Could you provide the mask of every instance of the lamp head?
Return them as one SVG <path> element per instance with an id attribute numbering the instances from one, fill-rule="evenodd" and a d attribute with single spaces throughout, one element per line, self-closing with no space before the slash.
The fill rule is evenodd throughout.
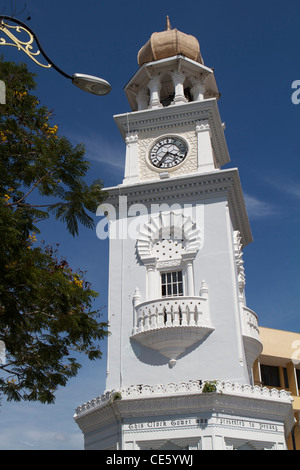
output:
<path id="1" fill-rule="evenodd" d="M 111 87 L 109 83 L 105 80 L 98 77 L 93 76 L 79 73 L 75 73 L 72 77 L 72 83 L 81 89 L 92 94 L 97 95 L 106 95 L 111 91 Z"/>

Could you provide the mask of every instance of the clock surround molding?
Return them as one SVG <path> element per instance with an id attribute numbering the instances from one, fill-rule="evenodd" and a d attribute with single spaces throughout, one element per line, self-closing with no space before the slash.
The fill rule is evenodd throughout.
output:
<path id="1" fill-rule="evenodd" d="M 176 176 L 180 176 L 197 172 L 197 142 L 194 130 L 188 130 L 188 128 L 183 132 L 170 132 L 163 134 L 158 131 L 144 134 L 139 138 L 137 143 L 138 147 L 139 175 L 139 180 L 144 181 L 158 178 L 158 173 L 168 172 L 172 174 L 172 177 Z M 166 168 L 160 169 L 153 166 L 149 160 L 149 153 L 156 141 L 169 137 L 177 138 L 186 142 L 188 147 L 188 151 L 186 156 L 182 162 L 171 168 Z"/>

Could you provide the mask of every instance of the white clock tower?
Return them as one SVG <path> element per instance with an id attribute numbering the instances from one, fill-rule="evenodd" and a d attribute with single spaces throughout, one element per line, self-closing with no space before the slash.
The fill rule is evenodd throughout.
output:
<path id="1" fill-rule="evenodd" d="M 109 196 L 102 209 L 106 215 L 98 225 L 98 236 L 108 224 L 110 241 L 109 284 L 109 320 L 111 334 L 108 343 L 106 392 L 76 409 L 75 419 L 84 433 L 86 449 L 134 450 L 155 449 L 286 449 L 285 438 L 291 427 L 293 417 L 291 399 L 287 392 L 267 389 L 254 385 L 252 374 L 253 363 L 261 353 L 257 316 L 246 304 L 244 289 L 245 281 L 242 251 L 252 238 L 237 168 L 221 169 L 230 161 L 218 106 L 219 94 L 213 70 L 204 64 L 197 39 L 171 28 L 168 18 L 166 31 L 154 33 L 138 54 L 139 69 L 124 88 L 132 111 L 114 117 L 126 144 L 125 172 L 122 184 L 107 189 Z"/>

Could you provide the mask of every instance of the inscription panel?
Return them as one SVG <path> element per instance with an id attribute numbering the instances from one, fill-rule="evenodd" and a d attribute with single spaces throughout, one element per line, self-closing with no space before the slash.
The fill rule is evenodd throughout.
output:
<path id="1" fill-rule="evenodd" d="M 165 419 L 159 420 L 151 420 L 142 422 L 134 423 L 128 423 L 124 424 L 124 430 L 129 431 L 152 430 L 165 428 L 164 429 L 188 428 L 193 427 L 197 428 L 206 426 L 208 422 L 208 418 L 177 418 L 179 419 L 168 420 L 170 419 L 163 420 Z"/>
<path id="2" fill-rule="evenodd" d="M 141 431 L 151 431 L 164 429 L 165 430 L 173 430 L 187 428 L 191 429 L 192 428 L 204 429 L 208 426 L 236 429 L 250 430 L 271 433 L 279 433 L 281 434 L 285 431 L 283 425 L 254 420 L 225 417 L 217 417 L 213 416 L 211 417 L 188 417 L 172 419 L 150 420 L 139 422 L 130 422 L 124 423 L 124 431 L 130 432 Z"/>

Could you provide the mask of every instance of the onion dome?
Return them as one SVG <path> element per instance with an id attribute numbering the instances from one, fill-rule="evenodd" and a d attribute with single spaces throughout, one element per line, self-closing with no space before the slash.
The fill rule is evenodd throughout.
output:
<path id="1" fill-rule="evenodd" d="M 141 66 L 146 63 L 178 55 L 182 55 L 203 65 L 204 63 L 200 52 L 200 48 L 198 40 L 194 36 L 183 33 L 176 29 L 172 29 L 170 23 L 168 15 L 167 18 L 166 27 L 165 31 L 153 33 L 147 43 L 142 47 L 138 53 L 138 64 Z"/>

